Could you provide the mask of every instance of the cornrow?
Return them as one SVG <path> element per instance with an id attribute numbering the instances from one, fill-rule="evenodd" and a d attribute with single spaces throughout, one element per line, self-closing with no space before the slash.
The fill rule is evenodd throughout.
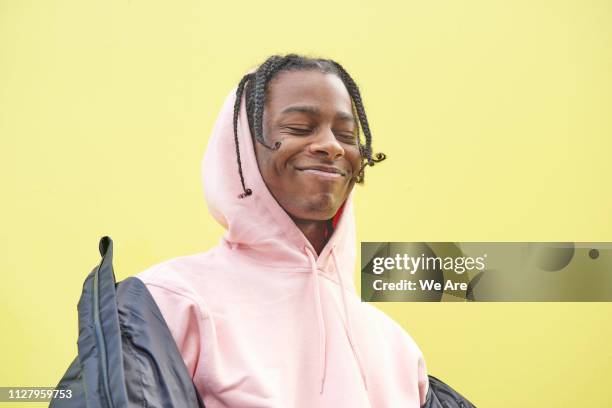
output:
<path id="1" fill-rule="evenodd" d="M 266 86 L 273 74 L 277 72 L 281 66 L 285 62 L 281 57 L 273 56 L 268 59 L 257 71 L 255 77 L 255 93 L 254 116 L 252 120 L 254 123 L 255 137 L 262 145 L 272 150 L 278 149 L 280 145 L 278 141 L 274 148 L 267 145 L 263 137 L 263 111 L 265 103 L 265 91 Z"/>
<path id="2" fill-rule="evenodd" d="M 358 173 L 359 182 L 363 182 L 364 177 L 363 172 L 366 165 L 372 166 L 376 163 L 384 160 L 387 156 L 383 153 L 377 153 L 373 158 L 371 145 L 372 139 L 366 114 L 363 105 L 359 88 L 352 78 L 340 64 L 334 61 L 330 61 L 337 69 L 340 77 L 350 94 L 357 112 L 359 119 L 366 141 L 365 146 L 360 145 L 360 150 L 362 157 L 365 156 L 366 162 L 362 164 L 362 165 Z"/>
<path id="3" fill-rule="evenodd" d="M 233 123 L 233 127 L 234 137 L 238 167 L 239 174 L 242 187 L 244 192 L 238 196 L 240 198 L 244 198 L 252 194 L 252 189 L 246 188 L 243 175 L 241 162 L 240 158 L 240 154 L 237 130 L 237 126 L 242 95 L 246 82 L 252 78 L 253 74 L 246 74 L 241 80 L 237 88 L 236 94 L 236 98 L 234 106 Z"/>
<path id="4" fill-rule="evenodd" d="M 243 191 L 238 197 L 244 198 L 252 194 L 252 190 L 245 186 L 238 144 L 237 125 L 242 94 L 245 93 L 247 116 L 251 133 L 256 141 L 270 150 L 278 150 L 282 144 L 279 140 L 272 146 L 267 145 L 263 133 L 263 113 L 267 88 L 271 80 L 280 72 L 284 71 L 311 70 L 334 74 L 342 80 L 351 98 L 354 112 L 357 116 L 365 138 L 365 144 L 362 144 L 358 137 L 358 145 L 362 163 L 355 177 L 356 183 L 363 183 L 365 166 L 372 166 L 386 158 L 385 153 L 378 153 L 372 156 L 372 138 L 367 118 L 358 86 L 352 78 L 340 64 L 332 60 L 311 58 L 294 54 L 288 54 L 284 56 L 273 55 L 260 65 L 254 73 L 247 74 L 241 79 L 236 92 L 236 99 L 234 107 L 234 135 L 238 165 L 238 169 Z M 359 125 L 357 131 L 359 136 Z"/>

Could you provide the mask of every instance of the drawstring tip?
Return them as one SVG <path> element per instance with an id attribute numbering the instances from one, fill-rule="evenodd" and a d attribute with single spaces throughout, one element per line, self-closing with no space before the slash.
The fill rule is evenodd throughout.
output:
<path id="1" fill-rule="evenodd" d="M 249 188 L 248 188 L 243 191 L 245 192 L 240 194 L 239 193 L 238 198 L 242 199 L 246 197 L 251 195 L 252 194 L 252 190 Z"/>
<path id="2" fill-rule="evenodd" d="M 324 379 L 321 380 L 320 394 L 322 394 L 324 389 Z"/>

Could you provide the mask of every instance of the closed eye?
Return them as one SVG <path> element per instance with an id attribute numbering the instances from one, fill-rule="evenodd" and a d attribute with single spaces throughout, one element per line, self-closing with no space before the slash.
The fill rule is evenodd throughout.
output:
<path id="1" fill-rule="evenodd" d="M 354 132 L 349 132 L 345 131 L 343 132 L 334 132 L 336 138 L 344 143 L 351 144 L 356 144 L 357 140 Z M 289 133 L 301 136 L 305 136 L 314 132 L 315 128 L 307 127 L 303 127 L 287 126 L 283 128 L 289 132 Z"/>
<path id="2" fill-rule="evenodd" d="M 287 129 L 292 133 L 303 135 L 310 133 L 313 130 L 310 128 L 305 128 L 299 127 L 301 128 L 295 127 L 288 127 L 285 129 Z"/>
<path id="3" fill-rule="evenodd" d="M 343 142 L 351 144 L 355 144 L 357 139 L 356 140 L 355 133 L 344 132 L 340 132 L 342 133 L 336 133 L 336 137 L 342 140 Z"/>

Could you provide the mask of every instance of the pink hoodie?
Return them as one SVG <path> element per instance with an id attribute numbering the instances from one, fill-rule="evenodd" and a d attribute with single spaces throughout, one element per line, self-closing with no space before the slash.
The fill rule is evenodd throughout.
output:
<path id="1" fill-rule="evenodd" d="M 254 193 L 243 199 L 237 198 L 242 191 L 238 174 L 233 129 L 234 88 L 226 99 L 213 130 L 203 162 L 202 171 L 208 208 L 216 220 L 227 230 L 217 246 L 206 252 L 175 258 L 153 266 L 137 275 L 151 292 L 165 319 L 207 408 L 230 407 L 286 408 L 291 407 L 387 407 L 416 408 L 423 404 L 428 385 L 425 364 L 420 350 L 404 329 L 378 309 L 359 300 L 354 285 L 356 246 L 355 225 L 351 193 L 345 202 L 335 230 L 320 255 L 270 194 L 259 172 L 247 120 L 243 95 L 238 127 L 239 146 L 246 186 Z"/>

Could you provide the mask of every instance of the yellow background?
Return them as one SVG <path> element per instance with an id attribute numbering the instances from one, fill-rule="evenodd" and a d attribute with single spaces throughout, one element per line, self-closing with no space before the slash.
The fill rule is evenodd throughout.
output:
<path id="1" fill-rule="evenodd" d="M 207 213 L 200 184 L 200 162 L 214 120 L 224 98 L 244 72 L 273 53 L 298 52 L 334 58 L 344 65 L 360 84 L 374 137 L 374 149 L 388 153 L 388 161 L 368 171 L 366 183 L 355 195 L 359 241 L 612 241 L 612 159 L 612 4 L 607 1 L 408 1 L 202 2 L 1 0 L 0 5 L 0 69 L 1 285 L 0 386 L 54 386 L 76 353 L 77 325 L 76 305 L 85 276 L 99 262 L 98 238 L 110 234 L 116 245 L 116 274 L 120 280 L 160 261 L 206 250 L 217 243 L 222 230 Z M 425 353 L 430 372 L 451 384 L 480 407 L 610 407 L 612 370 L 612 303 L 553 303 L 377 304 L 407 329 Z"/>

